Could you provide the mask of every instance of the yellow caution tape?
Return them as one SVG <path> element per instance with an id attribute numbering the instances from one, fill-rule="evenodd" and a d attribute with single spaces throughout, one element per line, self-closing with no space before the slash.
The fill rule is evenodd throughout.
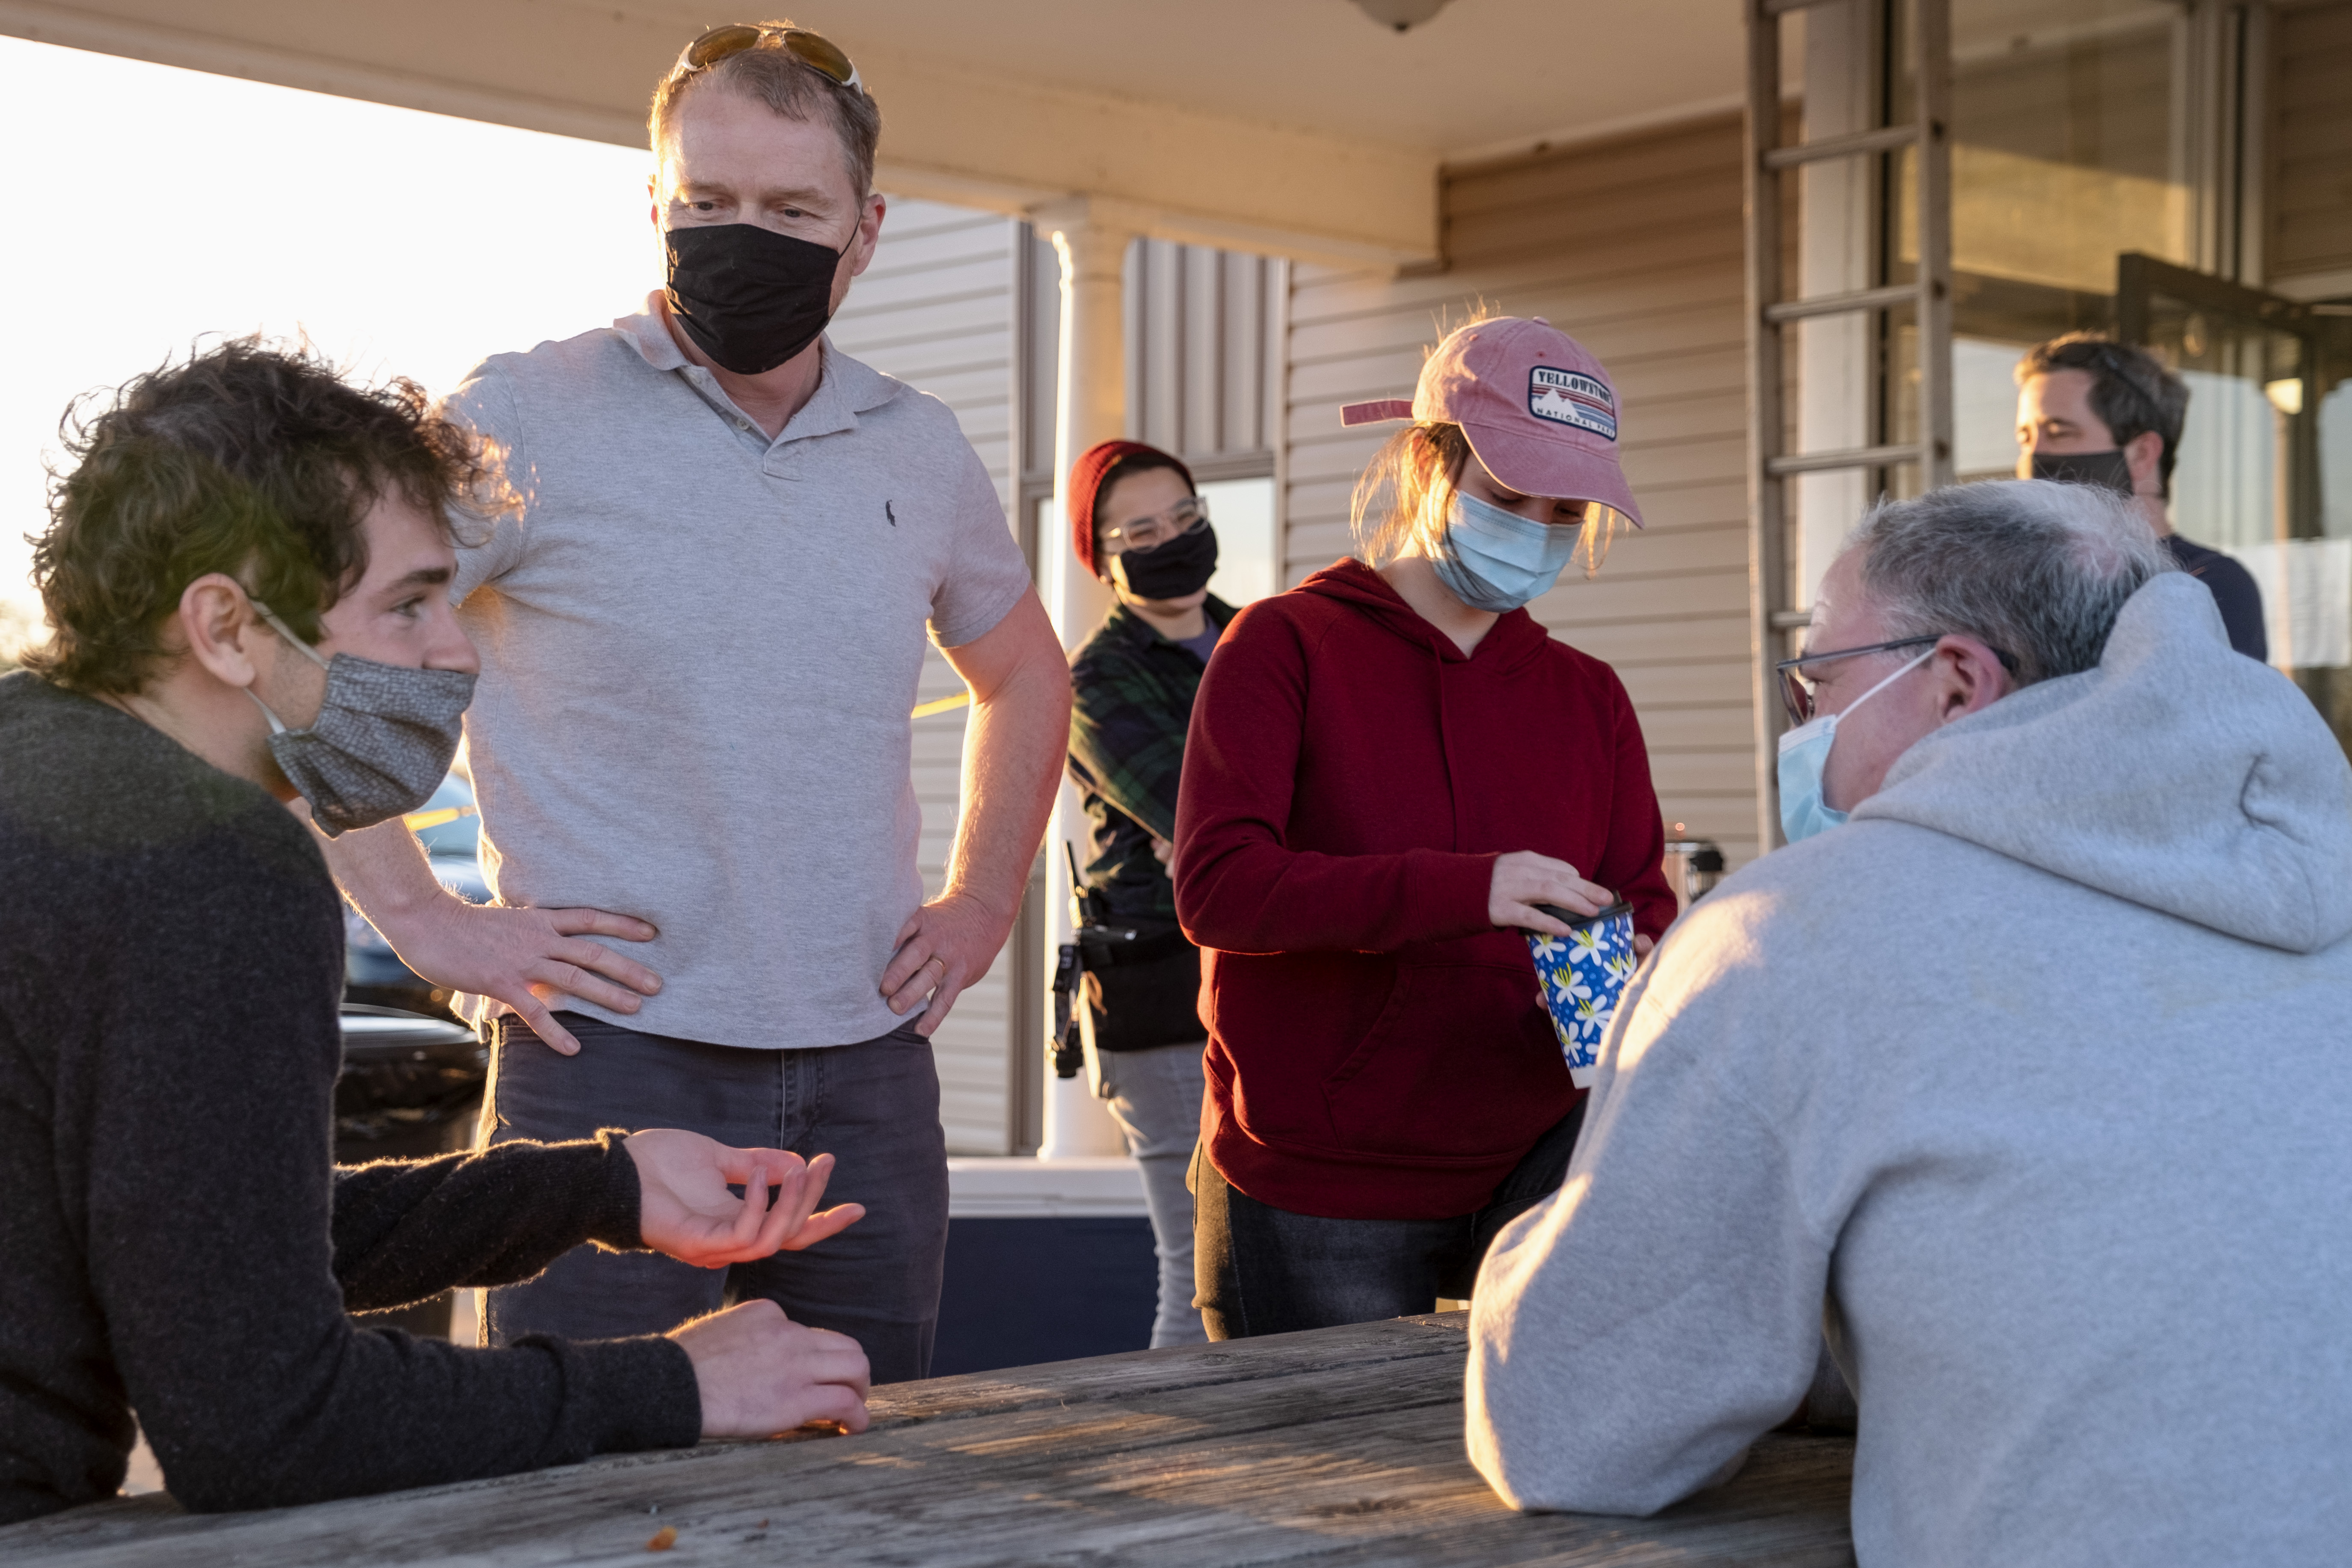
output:
<path id="1" fill-rule="evenodd" d="M 969 705 L 972 699 L 969 690 L 919 705 L 911 710 L 910 719 L 920 719 L 949 711 Z"/>

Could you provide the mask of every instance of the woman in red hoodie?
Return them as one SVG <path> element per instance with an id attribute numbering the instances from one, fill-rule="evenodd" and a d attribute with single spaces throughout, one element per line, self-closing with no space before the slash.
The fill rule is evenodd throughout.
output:
<path id="1" fill-rule="evenodd" d="M 1599 361 L 1543 321 L 1497 318 L 1457 330 L 1427 360 L 1413 400 L 1351 406 L 1345 422 L 1410 417 L 1357 488 L 1357 554 L 1241 613 L 1226 631 L 1193 707 L 1177 810 L 1176 900 L 1184 932 L 1204 951 L 1207 1097 L 1195 1168 L 1197 1289 L 1212 1339 L 1386 1319 L 1465 1296 L 1493 1233 L 1559 1184 L 1583 1109 L 1544 1008 L 1520 928 L 1565 933 L 1538 903 L 1592 914 L 1620 896 L 1632 902 L 1642 952 L 1675 912 L 1662 870 L 1664 835 L 1639 724 L 1610 667 L 1555 640 L 1520 605 L 1549 588 L 1580 545 L 1590 570 L 1619 515 L 1640 521 L 1617 462 L 1616 396 Z"/>

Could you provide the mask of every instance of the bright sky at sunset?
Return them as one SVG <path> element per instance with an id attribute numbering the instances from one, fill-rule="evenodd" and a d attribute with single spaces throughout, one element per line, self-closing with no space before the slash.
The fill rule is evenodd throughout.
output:
<path id="1" fill-rule="evenodd" d="M 645 152 L 453 119 L 0 37 L 0 144 L 13 149 L 5 175 L 12 239 L 0 248 L 0 284 L 17 310 L 0 385 L 0 605 L 38 617 L 22 536 L 45 525 L 44 456 L 57 453 L 58 416 L 78 393 L 110 386 L 211 333 L 307 333 L 330 356 L 370 379 L 400 374 L 443 393 L 483 356 L 580 332 L 635 309 L 660 275 L 647 219 Z"/>

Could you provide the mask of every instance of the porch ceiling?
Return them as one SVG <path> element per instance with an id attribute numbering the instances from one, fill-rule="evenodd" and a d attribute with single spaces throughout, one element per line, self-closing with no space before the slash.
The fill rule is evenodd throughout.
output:
<path id="1" fill-rule="evenodd" d="M 1456 0 L 1433 21 L 1402 36 L 1381 28 L 1343 0 L 812 0 L 787 8 L 849 49 L 886 112 L 879 182 L 888 190 L 1016 212 L 1086 195 L 1160 237 L 1337 261 L 1412 264 L 1438 254 L 1437 176 L 1441 164 L 1728 105 L 1739 85 L 1741 42 L 1735 0 Z M 649 88 L 686 38 L 729 14 L 679 0 L 404 0 L 399 5 L 284 0 L 0 0 L 0 33 L 559 133 L 640 145 Z"/>

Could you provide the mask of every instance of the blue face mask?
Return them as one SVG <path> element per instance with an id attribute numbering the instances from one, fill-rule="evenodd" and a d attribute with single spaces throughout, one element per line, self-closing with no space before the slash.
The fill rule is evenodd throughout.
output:
<path id="1" fill-rule="evenodd" d="M 1517 609 L 1550 588 L 1574 553 L 1581 529 L 1538 522 L 1458 490 L 1454 494 L 1439 554 L 1432 564 L 1446 588 L 1470 607 L 1498 614 Z"/>
<path id="2" fill-rule="evenodd" d="M 1827 807 L 1823 796 L 1823 777 L 1840 717 L 1850 714 L 1893 682 L 1935 655 L 1932 647 L 1877 683 L 1839 713 L 1823 713 L 1780 736 L 1777 764 L 1780 817 L 1786 839 L 1792 844 L 1846 823 L 1850 813 Z"/>

